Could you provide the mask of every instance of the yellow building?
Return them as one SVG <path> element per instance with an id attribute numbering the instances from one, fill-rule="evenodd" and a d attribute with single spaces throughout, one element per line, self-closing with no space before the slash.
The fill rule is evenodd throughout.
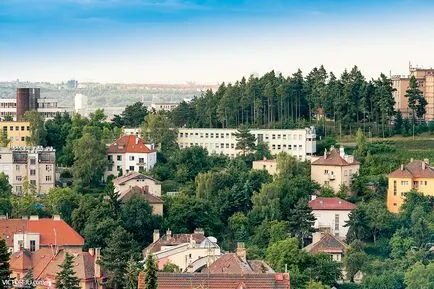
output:
<path id="1" fill-rule="evenodd" d="M 403 165 L 388 175 L 387 207 L 390 212 L 399 213 L 401 207 L 405 198 L 404 193 L 415 190 L 426 195 L 434 196 L 434 169 L 430 167 L 427 160 L 412 160 L 407 165 Z"/>
<path id="2" fill-rule="evenodd" d="M 31 137 L 29 136 L 31 135 L 30 128 L 30 124 L 31 123 L 27 122 L 4 121 L 0 122 L 0 126 L 2 130 L 3 135 L 7 135 L 8 143 L 8 147 L 10 148 L 20 146 L 26 146 L 26 140 Z"/>

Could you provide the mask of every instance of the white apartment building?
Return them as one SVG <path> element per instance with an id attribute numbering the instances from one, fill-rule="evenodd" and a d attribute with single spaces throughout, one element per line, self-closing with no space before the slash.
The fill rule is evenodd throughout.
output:
<path id="1" fill-rule="evenodd" d="M 156 112 L 163 111 L 170 111 L 176 108 L 179 104 L 178 102 L 164 102 L 152 101 L 151 106 L 151 108 L 155 110 Z"/>
<path id="2" fill-rule="evenodd" d="M 11 149 L 3 148 L 0 149 L 0 171 L 8 175 L 10 184 L 12 188 L 13 193 L 19 195 L 23 194 L 24 182 L 27 180 L 31 187 L 35 189 L 35 194 L 47 194 L 49 190 L 55 187 L 55 165 L 56 161 L 55 150 L 50 147 L 45 148 L 41 147 L 16 147 Z"/>
<path id="3" fill-rule="evenodd" d="M 53 118 L 58 114 L 67 113 L 72 114 L 74 108 L 68 107 L 62 107 L 58 106 L 58 101 L 55 99 L 38 98 L 37 101 L 37 110 L 44 118 L 48 119 Z M 15 122 L 17 119 L 17 103 L 16 99 L 0 99 L 0 118 L 3 119 L 7 115 L 13 116 L 12 117 Z"/>
<path id="4" fill-rule="evenodd" d="M 157 154 L 153 144 L 145 144 L 142 139 L 135 135 L 124 135 L 108 146 L 107 151 L 107 157 L 110 163 L 104 175 L 104 179 L 111 175 L 118 176 L 120 171 L 123 176 L 129 172 L 135 172 L 146 171 L 150 169 L 155 165 L 157 158 Z"/>
<path id="5" fill-rule="evenodd" d="M 271 154 L 276 155 L 281 152 L 285 152 L 292 155 L 302 161 L 309 159 L 316 153 L 316 133 L 314 127 L 301 129 L 252 129 L 250 132 L 256 137 L 256 143 L 263 142 L 267 144 L 270 150 Z M 233 158 L 242 152 L 236 149 L 236 138 L 233 134 L 237 132 L 237 129 L 201 128 L 179 128 L 177 142 L 180 148 L 187 148 L 193 146 L 200 146 L 207 149 L 210 154 L 223 154 Z"/>

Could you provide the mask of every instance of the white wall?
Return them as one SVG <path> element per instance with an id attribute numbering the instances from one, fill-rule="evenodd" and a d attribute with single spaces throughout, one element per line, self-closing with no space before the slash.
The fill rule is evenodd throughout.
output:
<path id="1" fill-rule="evenodd" d="M 345 211 L 335 210 L 313 210 L 313 213 L 316 219 L 314 226 L 316 229 L 326 227 L 330 228 L 330 233 L 336 236 L 336 232 L 340 238 L 346 238 L 347 233 L 349 228 L 344 226 L 349 219 L 349 215 L 350 211 L 346 210 Z M 335 229 L 335 215 L 339 215 L 339 226 L 338 230 Z"/>

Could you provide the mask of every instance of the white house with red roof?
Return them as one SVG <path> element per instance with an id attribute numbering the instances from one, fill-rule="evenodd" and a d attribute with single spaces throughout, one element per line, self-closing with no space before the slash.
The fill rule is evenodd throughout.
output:
<path id="1" fill-rule="evenodd" d="M 153 144 L 146 144 L 141 138 L 136 135 L 124 135 L 108 146 L 107 151 L 107 157 L 110 163 L 105 173 L 104 177 L 106 180 L 108 176 L 112 175 L 116 177 L 119 175 L 119 171 L 123 175 L 133 171 L 137 172 L 150 170 L 155 164 L 157 160 L 157 153 Z"/>
<path id="2" fill-rule="evenodd" d="M 325 151 L 323 156 L 312 157 L 311 164 L 311 179 L 323 186 L 329 186 L 336 192 L 338 192 L 341 186 L 344 185 L 350 188 L 353 176 L 359 172 L 360 164 L 352 155 L 346 155 L 343 146 L 338 150 L 333 147 L 332 146 L 330 152 Z"/>
<path id="3" fill-rule="evenodd" d="M 356 208 L 354 204 L 344 200 L 336 197 L 330 198 L 314 197 L 308 204 L 313 211 L 316 220 L 314 224 L 314 228 L 322 232 L 326 232 L 331 234 L 342 239 L 345 239 L 348 231 L 348 227 L 344 227 L 349 219 L 349 215 L 352 210 Z"/>

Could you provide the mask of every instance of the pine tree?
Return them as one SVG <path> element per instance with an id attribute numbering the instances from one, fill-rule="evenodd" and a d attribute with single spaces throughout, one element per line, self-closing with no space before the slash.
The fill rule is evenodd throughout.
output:
<path id="1" fill-rule="evenodd" d="M 34 284 L 34 280 L 33 271 L 32 269 L 29 269 L 25 276 L 24 281 L 25 288 L 30 289 L 34 289 L 36 288 Z"/>
<path id="2" fill-rule="evenodd" d="M 79 283 L 79 279 L 75 276 L 75 273 L 73 269 L 73 256 L 66 252 L 64 262 L 58 266 L 62 269 L 61 270 L 56 277 L 56 288 L 59 289 L 80 289 Z"/>
<path id="3" fill-rule="evenodd" d="M 247 154 L 245 153 L 247 152 L 251 152 L 255 150 L 256 149 L 255 140 L 256 140 L 254 136 L 250 133 L 250 129 L 246 126 L 243 125 L 239 127 L 237 132 L 232 134 L 236 137 L 236 149 L 242 150 L 243 155 Z"/>
<path id="4" fill-rule="evenodd" d="M 138 285 L 138 277 L 140 270 L 140 268 L 137 262 L 132 258 L 130 258 L 127 264 L 127 266 L 125 276 L 125 289 L 137 289 Z"/>
<path id="5" fill-rule="evenodd" d="M 294 235 L 300 239 L 302 247 L 304 247 L 304 238 L 308 236 L 311 233 L 315 232 L 315 229 L 313 229 L 313 225 L 316 219 L 312 212 L 312 209 L 308 205 L 308 201 L 302 198 L 297 203 L 294 208 L 290 210 L 289 225 L 289 231 Z"/>
<path id="6" fill-rule="evenodd" d="M 145 288 L 143 289 L 156 289 L 158 288 L 158 284 L 157 273 L 158 270 L 156 262 L 151 254 L 148 254 L 145 264 Z"/>
<path id="7" fill-rule="evenodd" d="M 0 280 L 9 280 L 11 271 L 10 273 L 9 258 L 10 256 L 5 240 L 1 239 L 0 242 Z M 0 289 L 7 288 L 3 283 L 0 283 Z"/>
<path id="8" fill-rule="evenodd" d="M 119 226 L 113 232 L 111 236 L 107 243 L 107 247 L 103 249 L 102 253 L 102 257 L 100 263 L 104 269 L 107 275 L 106 285 L 112 288 L 116 289 L 123 288 L 127 265 L 129 258 L 135 253 L 136 245 L 133 239 L 133 236 L 124 229 Z"/>
<path id="9" fill-rule="evenodd" d="M 427 103 L 425 97 L 424 99 L 423 92 L 418 88 L 418 84 L 416 78 L 412 75 L 409 82 L 409 87 L 406 91 L 405 97 L 409 98 L 408 99 L 408 105 L 411 110 L 412 110 L 413 132 L 413 138 L 414 136 L 414 128 L 416 116 L 419 118 L 423 117 L 423 116 L 426 112 L 425 107 Z"/>

